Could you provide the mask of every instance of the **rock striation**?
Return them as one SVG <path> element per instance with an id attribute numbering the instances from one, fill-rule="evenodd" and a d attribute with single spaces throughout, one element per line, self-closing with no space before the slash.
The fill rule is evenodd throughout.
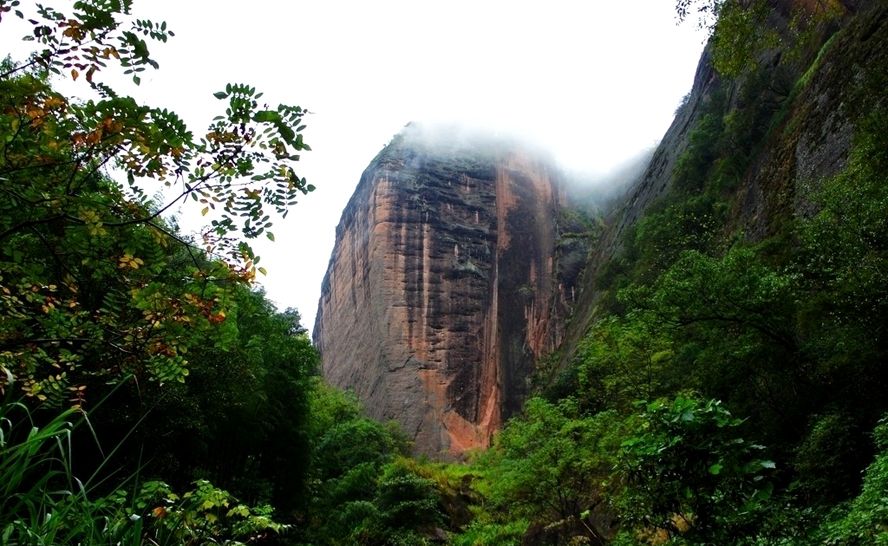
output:
<path id="1" fill-rule="evenodd" d="M 503 420 L 519 409 L 528 391 L 527 381 L 537 359 L 558 345 L 585 254 L 584 245 L 558 244 L 561 230 L 575 230 L 559 217 L 567 199 L 558 171 L 539 155 L 515 145 L 478 137 L 454 140 L 433 136 L 417 125 L 408 125 L 368 166 L 337 227 L 335 246 L 324 281 L 313 336 L 322 357 L 323 374 L 333 386 L 354 390 L 374 419 L 397 421 L 413 439 L 416 452 L 438 458 L 456 458 L 469 449 L 486 447 Z"/>

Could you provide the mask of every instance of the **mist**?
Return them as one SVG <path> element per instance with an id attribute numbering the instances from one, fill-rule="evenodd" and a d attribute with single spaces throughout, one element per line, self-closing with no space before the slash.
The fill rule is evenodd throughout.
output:
<path id="1" fill-rule="evenodd" d="M 256 246 L 269 275 L 258 280 L 279 307 L 297 307 L 307 325 L 313 324 L 321 281 L 333 246 L 336 223 L 364 168 L 406 123 L 449 124 L 513 139 L 540 149 L 583 184 L 613 194 L 631 178 L 622 168 L 654 146 L 668 128 L 677 104 L 690 88 L 704 37 L 693 25 L 676 26 L 673 3 L 661 0 L 591 3 L 458 0 L 440 4 L 393 0 L 370 3 L 346 1 L 285 3 L 257 0 L 247 9 L 231 0 L 216 1 L 210 11 L 204 3 L 141 0 L 134 3 L 134 16 L 167 22 L 177 35 L 169 43 L 151 45 L 161 70 L 142 73 L 142 86 L 125 90 L 143 103 L 176 111 L 196 135 L 200 135 L 221 106 L 211 95 L 230 82 L 248 82 L 264 93 L 269 103 L 297 104 L 307 109 L 305 140 L 313 150 L 303 155 L 295 170 L 318 189 L 297 203 L 286 220 L 275 224 L 276 243 L 259 242 Z M 32 46 L 15 39 L 17 32 L 3 30 L 0 44 L 17 59 Z M 201 216 L 187 205 L 174 212 L 182 219 Z"/>
<path id="2" fill-rule="evenodd" d="M 599 209 L 606 211 L 621 201 L 645 172 L 656 149 L 656 145 L 636 152 L 635 154 L 603 171 L 586 172 L 581 169 L 566 170 L 567 189 L 572 199 L 580 203 L 594 203 Z"/>
<path id="3" fill-rule="evenodd" d="M 587 166 L 570 164 L 558 159 L 557 151 L 544 143 L 535 141 L 517 133 L 456 123 L 430 122 L 410 122 L 403 127 L 396 138 L 403 137 L 409 139 L 411 146 L 436 156 L 465 155 L 495 156 L 516 151 L 526 153 L 547 165 L 558 170 L 570 199 L 580 206 L 592 206 L 598 210 L 605 211 L 619 202 L 644 173 L 657 147 L 651 146 L 635 151 L 632 155 L 605 168 L 601 167 L 591 169 Z"/>

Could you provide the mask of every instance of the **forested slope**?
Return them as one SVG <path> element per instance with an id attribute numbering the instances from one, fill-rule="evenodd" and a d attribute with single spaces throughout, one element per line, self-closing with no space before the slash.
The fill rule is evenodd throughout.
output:
<path id="1" fill-rule="evenodd" d="M 269 231 L 274 211 L 284 213 L 313 188 L 294 171 L 304 144 L 301 107 L 267 105 L 250 85 L 230 85 L 214 94 L 223 113 L 198 137 L 172 112 L 140 104 L 100 82 L 106 72 L 119 71 L 138 82 L 142 72 L 158 67 L 147 49 L 171 36 L 164 24 L 133 18 L 128 2 L 82 1 L 64 13 L 0 0 L 0 16 L 29 19 L 36 55 L 0 68 L 0 544 L 352 544 L 373 545 L 644 544 L 855 545 L 888 544 L 888 338 L 888 7 L 881 1 L 754 2 L 678 1 L 679 13 L 701 7 L 714 15 L 712 37 L 692 91 L 644 175 L 612 212 L 590 255 L 579 300 L 560 350 L 541 362 L 525 387 L 533 394 L 485 450 L 456 465 L 409 458 L 411 445 L 397 426 L 367 419 L 355 397 L 326 386 L 318 377 L 318 359 L 294 310 L 279 312 L 250 284 L 263 269 L 248 243 Z M 200 236 L 187 236 L 165 215 L 164 189 L 196 202 L 211 222 Z M 77 100 L 50 86 L 48 74 L 66 74 L 93 98 Z"/>

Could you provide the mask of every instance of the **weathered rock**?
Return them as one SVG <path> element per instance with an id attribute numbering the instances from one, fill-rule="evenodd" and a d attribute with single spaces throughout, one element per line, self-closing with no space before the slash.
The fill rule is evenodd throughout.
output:
<path id="1" fill-rule="evenodd" d="M 874 0 L 841 0 L 845 17 L 821 29 L 820 43 L 834 35 L 834 42 L 820 51 L 808 51 L 808 57 L 783 66 L 779 61 L 784 52 L 779 49 L 764 52 L 759 61 L 770 84 L 749 101 L 776 101 L 783 110 L 772 117 L 773 127 L 766 131 L 752 151 L 749 164 L 731 198 L 733 205 L 724 228 L 725 235 L 741 234 L 751 241 L 759 241 L 777 233 L 788 220 L 813 213 L 812 205 L 804 200 L 805 186 L 814 186 L 840 171 L 846 164 L 853 138 L 853 120 L 858 110 L 865 111 L 884 98 L 880 92 L 863 97 L 857 84 L 872 67 L 886 66 L 888 56 L 888 4 Z M 706 110 L 707 104 L 718 92 L 727 96 L 730 109 L 737 106 L 748 79 L 722 79 L 715 70 L 708 47 L 700 59 L 691 91 L 654 153 L 648 166 L 611 210 L 599 242 L 591 251 L 573 316 L 564 337 L 557 369 L 568 369 L 580 341 L 598 317 L 598 303 L 602 293 L 596 282 L 602 268 L 620 254 L 625 237 L 652 206 L 672 191 L 676 165 L 691 143 L 691 134 Z M 767 0 L 770 7 L 768 24 L 781 32 L 786 32 L 795 8 L 806 3 L 795 0 Z M 805 71 L 809 71 L 806 86 L 797 83 Z M 773 90 L 787 84 L 784 96 Z M 797 94 L 790 93 L 797 84 Z"/>
<path id="2" fill-rule="evenodd" d="M 468 449 L 484 447 L 505 418 L 519 409 L 527 391 L 527 380 L 536 360 L 559 343 L 579 268 L 557 268 L 560 251 L 586 252 L 572 244 L 557 248 L 558 212 L 565 200 L 558 173 L 536 154 L 489 140 L 446 145 L 428 139 L 417 126 L 409 126 L 369 164 L 337 227 L 335 246 L 322 289 L 313 337 L 322 355 L 324 376 L 335 386 L 354 390 L 374 419 L 396 419 L 414 440 L 416 452 L 438 457 L 457 457 Z"/>

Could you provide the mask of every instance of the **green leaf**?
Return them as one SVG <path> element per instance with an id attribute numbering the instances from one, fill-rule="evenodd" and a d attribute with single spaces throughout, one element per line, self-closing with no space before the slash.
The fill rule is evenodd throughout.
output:
<path id="1" fill-rule="evenodd" d="M 271 232 L 267 232 L 266 235 L 269 240 L 274 241 L 275 241 L 275 237 L 273 233 Z"/>
<path id="2" fill-rule="evenodd" d="M 292 128 L 285 125 L 281 124 L 278 129 L 282 137 L 288 142 L 292 142 L 296 135 Z"/>
<path id="3" fill-rule="evenodd" d="M 723 465 L 722 465 L 718 463 L 711 465 L 709 468 L 709 473 L 713 475 L 719 475 L 723 468 Z"/>
<path id="4" fill-rule="evenodd" d="M 268 110 L 265 110 L 254 113 L 253 120 L 257 122 L 271 122 L 280 121 L 281 117 L 279 113 L 274 111 Z"/>
<path id="5" fill-rule="evenodd" d="M 229 94 L 223 91 L 219 91 L 219 92 L 214 93 L 214 97 L 221 100 L 227 98 Z"/>

